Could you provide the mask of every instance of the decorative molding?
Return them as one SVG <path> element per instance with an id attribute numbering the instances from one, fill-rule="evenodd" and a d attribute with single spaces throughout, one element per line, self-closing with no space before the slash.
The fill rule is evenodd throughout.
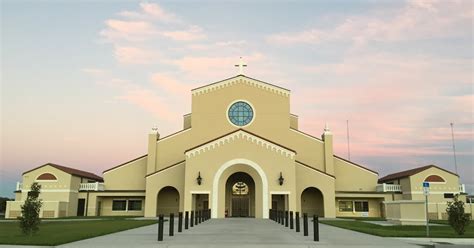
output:
<path id="1" fill-rule="evenodd" d="M 289 191 L 270 191 L 270 193 L 269 191 L 270 195 L 289 195 L 292 193 Z"/>
<path id="2" fill-rule="evenodd" d="M 235 77 L 205 86 L 191 90 L 192 96 L 196 96 L 209 93 L 214 91 L 235 85 L 239 84 L 243 84 L 268 91 L 275 94 L 285 97 L 290 97 L 290 91 L 286 89 L 260 81 L 240 75 Z"/>
<path id="3" fill-rule="evenodd" d="M 65 192 L 78 193 L 78 190 L 64 189 L 40 189 L 40 193 L 57 192 Z M 30 190 L 21 190 L 22 193 L 26 193 L 32 191 Z"/>
<path id="4" fill-rule="evenodd" d="M 458 191 L 444 191 L 440 192 L 432 191 L 430 189 L 429 195 L 444 195 L 445 193 L 450 194 L 459 194 L 462 192 Z M 404 195 L 421 195 L 425 193 L 422 191 L 412 191 L 410 192 L 403 192 Z"/>
<path id="5" fill-rule="evenodd" d="M 239 164 L 244 164 L 249 166 L 256 170 L 261 178 L 262 182 L 262 201 L 263 219 L 269 219 L 268 192 L 268 180 L 265 173 L 261 167 L 256 163 L 247 159 L 242 158 L 238 158 L 226 162 L 218 169 L 214 176 L 213 182 L 212 203 L 212 207 L 211 218 L 218 218 L 218 205 L 219 183 L 219 179 L 226 169 L 234 165 Z"/>
<path id="6" fill-rule="evenodd" d="M 186 158 L 190 158 L 219 147 L 225 144 L 228 144 L 233 141 L 240 139 L 246 140 L 252 143 L 268 149 L 283 156 L 293 159 L 296 154 L 295 152 L 285 148 L 261 138 L 249 133 L 242 130 L 237 131 L 220 138 L 185 152 Z"/>
<path id="7" fill-rule="evenodd" d="M 190 194 L 210 194 L 210 191 L 190 191 Z"/>

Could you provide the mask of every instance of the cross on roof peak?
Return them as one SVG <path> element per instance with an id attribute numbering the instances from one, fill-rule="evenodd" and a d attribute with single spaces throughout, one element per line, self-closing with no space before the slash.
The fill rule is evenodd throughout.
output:
<path id="1" fill-rule="evenodd" d="M 239 75 L 243 75 L 243 67 L 247 67 L 247 63 L 246 65 L 242 58 L 241 56 L 239 62 L 239 63 L 235 65 L 235 67 L 239 67 Z"/>

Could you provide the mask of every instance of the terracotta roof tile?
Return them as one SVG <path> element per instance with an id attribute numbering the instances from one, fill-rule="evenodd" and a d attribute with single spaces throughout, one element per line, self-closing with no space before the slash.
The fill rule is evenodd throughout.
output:
<path id="1" fill-rule="evenodd" d="M 103 178 L 90 172 L 80 170 L 64 166 L 56 164 L 50 163 L 48 163 L 30 170 L 23 173 L 24 174 L 48 165 L 67 173 L 76 176 L 86 178 L 96 180 L 102 182 L 103 182 Z"/>
<path id="2" fill-rule="evenodd" d="M 387 175 L 379 179 L 379 183 L 381 183 L 392 180 L 397 179 L 408 177 L 416 174 L 425 170 L 433 167 L 444 171 L 453 175 L 458 176 L 458 175 L 452 172 L 445 169 L 439 167 L 435 165 L 426 165 L 428 166 L 424 166 L 412 169 L 399 172 Z"/>

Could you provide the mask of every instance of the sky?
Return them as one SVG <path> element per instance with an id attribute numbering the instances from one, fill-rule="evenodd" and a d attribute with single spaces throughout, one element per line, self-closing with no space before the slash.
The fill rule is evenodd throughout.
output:
<path id="1" fill-rule="evenodd" d="M 299 116 L 299 129 L 315 136 L 321 136 L 326 122 L 334 134 L 334 153 L 348 159 L 347 138 L 347 119 L 349 124 L 351 160 L 379 172 L 380 176 L 406 169 L 432 164 L 455 171 L 450 122 L 453 126 L 458 172 L 469 192 L 474 193 L 473 104 L 473 2 L 452 0 L 426 1 L 201 1 L 25 1 L 1 0 L 1 121 L 0 196 L 11 197 L 22 172 L 49 162 L 93 172 L 102 176 L 102 171 L 145 154 L 147 150 L 147 133 L 156 124 L 161 135 L 165 136 L 182 129 L 182 116 L 190 112 L 191 89 L 237 75 L 238 71 L 234 66 L 241 56 L 248 65 L 244 75 L 291 89 L 291 112 Z"/>

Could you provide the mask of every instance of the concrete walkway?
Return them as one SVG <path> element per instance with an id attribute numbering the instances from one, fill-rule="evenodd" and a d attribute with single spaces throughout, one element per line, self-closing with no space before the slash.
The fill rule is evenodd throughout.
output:
<path id="1" fill-rule="evenodd" d="M 312 222 L 309 226 L 309 236 L 304 237 L 302 230 L 298 233 L 270 220 L 234 218 L 236 219 L 215 219 L 207 221 L 177 234 L 177 226 L 175 226 L 175 237 L 168 236 L 168 221 L 165 222 L 164 242 L 157 242 L 157 224 L 124 231 L 94 238 L 79 241 L 58 246 L 64 248 L 109 247 L 113 248 L 126 247 L 161 247 L 180 248 L 203 247 L 235 247 L 241 248 L 254 247 L 258 248 L 271 247 L 284 248 L 282 247 L 297 248 L 328 247 L 381 247 L 385 248 L 424 247 L 472 247 L 472 239 L 454 239 L 432 240 L 421 238 L 384 238 L 320 224 L 320 242 L 313 242 Z M 29 247 L 27 246 L 1 246 L 0 247 Z M 451 243 L 460 244 L 455 246 L 447 245 Z M 432 245 L 438 241 L 442 244 Z"/>
<path id="2" fill-rule="evenodd" d="M 257 247 L 261 248 L 266 247 L 292 247 L 296 248 L 319 247 L 410 247 L 418 247 L 402 240 L 390 239 L 364 234 L 321 224 L 320 227 L 320 242 L 313 242 L 312 228 L 309 229 L 310 236 L 304 237 L 302 232 L 298 233 L 274 222 L 270 220 L 254 219 L 240 219 L 215 219 L 207 221 L 180 233 L 175 232 L 175 237 L 168 237 L 168 221 L 165 225 L 165 233 L 163 242 L 157 242 L 157 225 L 153 225 L 139 228 L 81 241 L 71 243 L 60 246 L 65 248 L 94 247 L 168 247 L 172 248 L 189 247 Z"/>

